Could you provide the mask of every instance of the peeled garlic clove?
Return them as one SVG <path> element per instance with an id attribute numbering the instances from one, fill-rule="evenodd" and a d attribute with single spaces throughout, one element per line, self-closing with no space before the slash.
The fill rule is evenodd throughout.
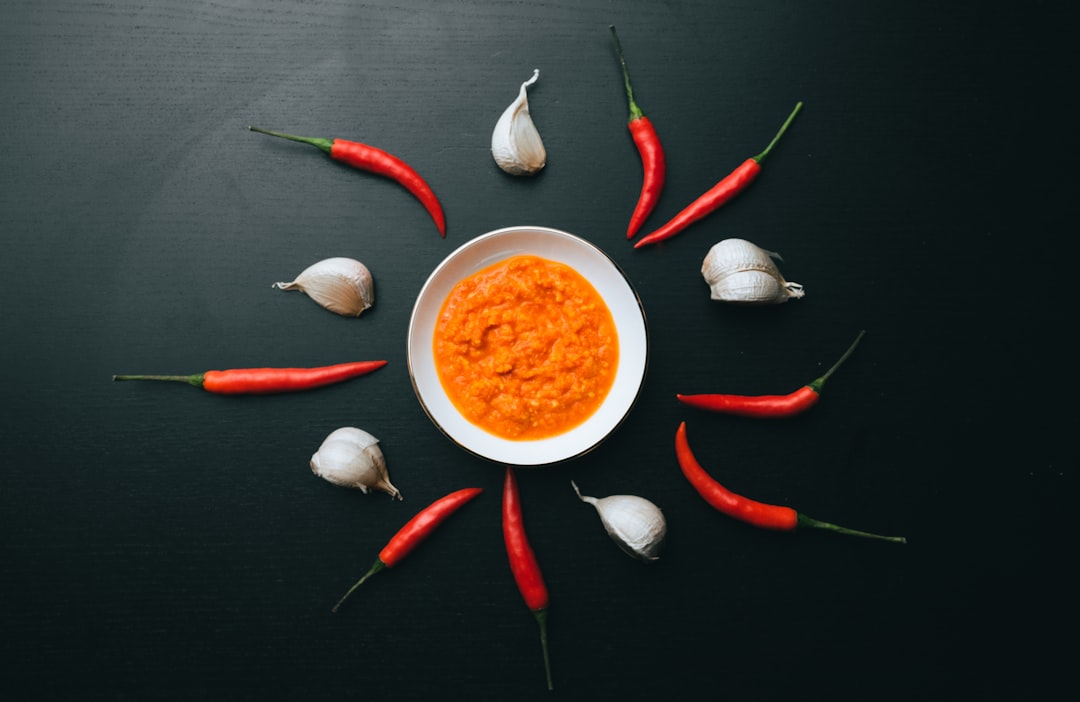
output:
<path id="1" fill-rule="evenodd" d="M 607 533 L 623 551 L 633 557 L 646 562 L 650 562 L 658 560 L 666 535 L 666 520 L 660 508 L 647 499 L 632 495 L 615 495 L 602 498 L 583 496 L 575 483 L 570 481 L 580 500 L 594 506 Z"/>
<path id="2" fill-rule="evenodd" d="M 538 69 L 534 69 L 534 75 L 521 85 L 518 97 L 501 115 L 493 131 L 491 148 L 494 159 L 501 169 L 513 175 L 534 175 L 546 165 L 546 150 L 530 115 L 526 88 L 537 81 L 539 74 Z"/>
<path id="3" fill-rule="evenodd" d="M 780 259 L 778 254 L 763 249 L 744 239 L 732 238 L 719 242 L 710 249 L 703 262 L 701 272 L 711 291 L 711 299 L 729 303 L 751 305 L 777 304 L 804 297 L 804 292 L 801 284 L 786 281 L 772 259 Z"/>
<path id="4" fill-rule="evenodd" d="M 310 466 L 314 474 L 336 485 L 359 489 L 366 494 L 372 489 L 380 490 L 399 500 L 403 499 L 398 489 L 390 483 L 385 460 L 376 438 L 367 432 L 354 427 L 341 427 L 328 435 L 310 460 Z"/>
<path id="5" fill-rule="evenodd" d="M 353 258 L 335 257 L 319 261 L 302 271 L 296 279 L 290 282 L 276 282 L 272 287 L 283 290 L 298 290 L 303 292 L 321 306 L 331 311 L 344 316 L 358 316 L 374 304 L 374 286 L 372 277 L 366 266 Z"/>

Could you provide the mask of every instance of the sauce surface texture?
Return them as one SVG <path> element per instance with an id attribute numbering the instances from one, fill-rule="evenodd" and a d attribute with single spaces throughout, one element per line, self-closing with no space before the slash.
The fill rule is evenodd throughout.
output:
<path id="1" fill-rule="evenodd" d="M 531 441 L 550 437 L 574 428 L 594 413 L 611 389 L 618 366 L 618 338 L 612 315 L 596 289 L 572 267 L 535 256 L 519 255 L 490 266 L 458 282 L 444 301 L 435 328 L 433 347 L 435 364 L 442 384 L 452 402 L 470 422 L 501 438 Z"/>

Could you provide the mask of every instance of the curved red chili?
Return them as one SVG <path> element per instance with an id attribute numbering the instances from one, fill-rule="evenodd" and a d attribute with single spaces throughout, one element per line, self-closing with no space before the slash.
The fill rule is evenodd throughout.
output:
<path id="1" fill-rule="evenodd" d="M 710 476 L 698 462 L 691 450 L 686 435 L 686 425 L 683 421 L 677 429 L 675 443 L 677 460 L 684 475 L 697 492 L 713 507 L 725 515 L 763 529 L 794 532 L 797 528 L 816 528 L 848 535 L 900 543 L 907 543 L 904 537 L 886 536 L 850 529 L 810 518 L 789 507 L 758 502 L 732 492 Z"/>
<path id="2" fill-rule="evenodd" d="M 677 399 L 684 404 L 704 410 L 755 418 L 781 418 L 797 415 L 809 409 L 818 402 L 824 385 L 829 378 L 852 353 L 865 333 L 864 329 L 835 364 L 823 375 L 795 391 L 785 395 L 761 395 L 753 396 L 729 394 L 676 394 Z"/>
<path id="3" fill-rule="evenodd" d="M 639 240 L 633 247 L 638 248 L 673 237 L 694 223 L 715 211 L 742 191 L 756 179 L 761 170 L 761 162 L 767 157 L 802 107 L 802 102 L 798 102 L 778 132 L 763 152 L 746 160 L 732 172 L 691 203 L 663 226 Z"/>
<path id="4" fill-rule="evenodd" d="M 654 125 L 644 114 L 635 101 L 627 66 L 615 27 L 611 24 L 610 29 L 613 36 L 622 70 L 629 107 L 628 127 L 641 159 L 643 170 L 643 182 L 639 197 L 629 223 L 626 237 L 631 240 L 656 206 L 665 183 L 666 171 L 666 157 Z"/>
<path id="5" fill-rule="evenodd" d="M 547 684 L 549 691 L 553 688 L 548 650 L 546 625 L 549 594 L 534 552 L 527 538 L 523 520 L 518 484 L 513 469 L 507 466 L 504 484 L 502 510 L 503 534 L 511 571 L 526 605 L 533 613 L 539 625 Z"/>
<path id="6" fill-rule="evenodd" d="M 191 375 L 113 375 L 113 381 L 134 380 L 154 380 L 183 382 L 216 394 L 232 395 L 241 394 L 266 394 L 307 390 L 339 382 L 370 373 L 388 364 L 384 360 L 345 363 L 313 368 L 249 368 L 245 369 L 213 370 Z"/>
<path id="7" fill-rule="evenodd" d="M 392 568 L 409 554 L 451 515 L 482 492 L 482 488 L 473 487 L 455 491 L 437 500 L 419 512 L 402 527 L 381 550 L 375 562 L 366 574 L 353 585 L 332 608 L 332 612 L 336 612 L 348 597 L 371 576 L 385 568 Z"/>
<path id="8" fill-rule="evenodd" d="M 435 222 L 441 236 L 445 237 L 446 230 L 445 217 L 441 204 L 428 184 L 413 168 L 399 158 L 387 152 L 372 146 L 358 142 L 339 139 L 316 138 L 287 134 L 251 126 L 249 130 L 312 145 L 330 155 L 333 159 L 362 170 L 391 178 L 403 186 L 422 203 Z"/>

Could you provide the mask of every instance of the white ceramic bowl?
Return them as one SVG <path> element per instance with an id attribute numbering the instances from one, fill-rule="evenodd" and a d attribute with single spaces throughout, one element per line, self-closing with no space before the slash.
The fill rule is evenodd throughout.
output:
<path id="1" fill-rule="evenodd" d="M 500 229 L 478 236 L 455 250 L 434 269 L 418 295 L 411 317 L 408 334 L 408 365 L 413 386 L 421 405 L 437 427 L 456 443 L 472 453 L 489 460 L 512 465 L 531 466 L 555 463 L 584 454 L 599 445 L 624 419 L 635 402 L 645 375 L 648 351 L 646 324 L 640 300 L 619 268 L 603 251 L 580 237 L 555 229 L 531 226 L 519 226 Z M 442 305 L 456 283 L 475 272 L 515 255 L 534 255 L 568 265 L 588 280 L 603 298 L 611 311 L 618 332 L 619 362 L 613 386 L 604 402 L 591 417 L 577 427 L 557 436 L 538 440 L 508 440 L 485 431 L 462 416 L 446 394 L 437 373 L 433 356 L 434 329 Z"/>

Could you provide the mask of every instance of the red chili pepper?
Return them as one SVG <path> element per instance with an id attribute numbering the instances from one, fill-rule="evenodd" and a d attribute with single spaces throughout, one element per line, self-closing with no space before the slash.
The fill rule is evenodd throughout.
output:
<path id="1" fill-rule="evenodd" d="M 331 158 L 362 170 L 391 178 L 403 186 L 422 203 L 436 223 L 441 236 L 445 237 L 446 228 L 443 210 L 440 203 L 430 186 L 411 166 L 392 154 L 367 144 L 339 139 L 317 138 L 292 135 L 250 126 L 249 130 L 312 145 L 329 154 Z"/>
<path id="2" fill-rule="evenodd" d="M 827 372 L 810 383 L 789 394 L 783 395 L 764 395 L 752 396 L 728 394 L 676 394 L 677 399 L 686 405 L 705 410 L 755 418 L 782 418 L 799 414 L 809 409 L 819 401 L 821 392 L 826 381 L 852 353 L 864 334 L 865 330 L 859 333 L 855 340 L 843 355 Z"/>
<path id="3" fill-rule="evenodd" d="M 526 605 L 533 613 L 540 627 L 541 642 L 548 689 L 553 689 L 548 650 L 546 625 L 549 594 L 533 550 L 528 541 L 523 521 L 518 485 L 512 468 L 508 465 L 504 484 L 502 510 L 504 539 L 511 571 Z"/>
<path id="4" fill-rule="evenodd" d="M 706 473 L 693 454 L 687 441 L 685 421 L 677 429 L 675 445 L 678 462 L 683 474 L 700 495 L 714 508 L 726 515 L 760 528 L 781 531 L 794 531 L 798 528 L 816 528 L 859 537 L 902 543 L 907 543 L 904 537 L 884 536 L 850 529 L 810 518 L 789 507 L 763 503 L 733 493 Z"/>
<path id="5" fill-rule="evenodd" d="M 386 360 L 345 363 L 315 368 L 254 368 L 207 371 L 203 373 L 190 375 L 113 375 L 113 381 L 132 380 L 156 380 L 184 382 L 213 393 L 228 395 L 245 394 L 266 394 L 306 390 L 328 385 L 370 373 L 386 365 Z"/>
<path id="6" fill-rule="evenodd" d="M 769 154 L 786 130 L 803 105 L 799 101 L 789 116 L 773 139 L 763 152 L 746 160 L 732 172 L 695 200 L 663 226 L 639 240 L 633 247 L 637 248 L 656 243 L 674 236 L 692 224 L 715 211 L 743 190 L 757 177 L 761 170 L 761 163 Z"/>
<path id="7" fill-rule="evenodd" d="M 437 500 L 418 513 L 403 526 L 390 540 L 380 552 L 375 562 L 366 574 L 358 580 L 332 608 L 332 612 L 337 612 L 344 601 L 371 576 L 385 568 L 392 568 L 409 554 L 451 515 L 482 492 L 484 489 L 475 487 L 462 489 L 451 493 Z"/>
<path id="8" fill-rule="evenodd" d="M 615 27 L 611 24 L 610 29 L 613 36 L 622 69 L 629 106 L 628 128 L 639 153 L 643 169 L 643 182 L 638 201 L 631 217 L 627 232 L 627 238 L 631 240 L 657 204 L 665 182 L 666 168 L 665 154 L 654 126 L 635 101 L 627 66 Z"/>

